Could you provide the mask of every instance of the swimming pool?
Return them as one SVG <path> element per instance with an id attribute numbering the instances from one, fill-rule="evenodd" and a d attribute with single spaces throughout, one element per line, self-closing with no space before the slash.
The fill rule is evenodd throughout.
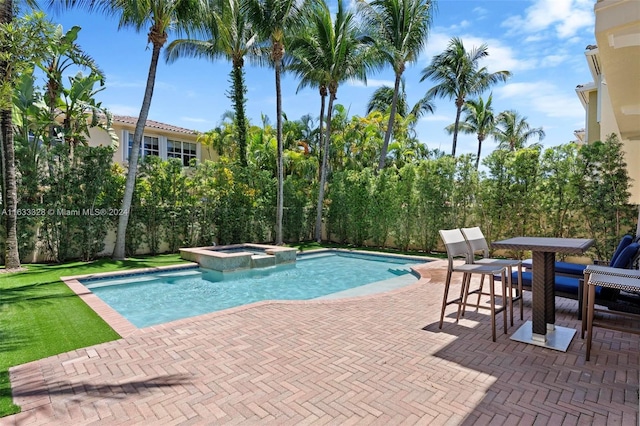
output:
<path id="1" fill-rule="evenodd" d="M 299 255 L 297 262 L 266 268 L 245 270 L 234 272 L 221 272 L 197 267 L 186 269 L 128 275 L 80 281 L 91 291 L 137 327 L 145 327 L 264 300 L 305 300 L 312 299 L 371 283 L 388 280 L 412 273 L 409 266 L 427 261 L 396 257 L 333 252 Z"/>

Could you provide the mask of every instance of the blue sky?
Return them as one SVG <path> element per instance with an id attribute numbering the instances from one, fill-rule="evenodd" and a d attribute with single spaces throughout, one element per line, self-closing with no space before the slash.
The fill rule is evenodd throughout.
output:
<path id="1" fill-rule="evenodd" d="M 526 117 L 533 127 L 543 127 L 547 137 L 542 141 L 545 146 L 553 146 L 574 140 L 574 130 L 584 127 L 584 111 L 575 93 L 576 85 L 592 81 L 583 52 L 588 44 L 595 44 L 593 8 L 596 0 L 491 0 L 477 1 L 439 0 L 427 46 L 416 63 L 410 64 L 405 72 L 406 86 L 410 104 L 415 103 L 431 86 L 430 81 L 420 82 L 421 70 L 428 65 L 433 56 L 443 51 L 451 37 L 460 37 L 467 48 L 487 43 L 489 56 L 484 64 L 490 71 L 509 70 L 514 74 L 507 83 L 501 83 L 493 88 L 494 108 L 497 112 L 513 108 Z M 151 54 L 147 41 L 146 31 L 137 33 L 131 29 L 118 30 L 116 20 L 104 16 L 75 10 L 50 15 L 52 20 L 67 29 L 74 25 L 82 27 L 78 41 L 82 48 L 94 58 L 106 74 L 106 89 L 97 96 L 114 114 L 138 116 L 141 105 Z M 149 119 L 205 132 L 219 124 L 222 114 L 232 106 L 225 94 L 229 87 L 230 63 L 222 60 L 214 63 L 202 60 L 182 59 L 169 65 L 162 60 L 159 66 Z M 273 69 L 248 66 L 246 70 L 248 114 L 253 123 L 260 123 L 261 112 L 275 121 L 275 86 Z M 438 148 L 446 152 L 451 152 L 451 137 L 443 129 L 455 119 L 455 107 L 450 99 L 436 99 L 436 112 L 422 118 L 417 126 L 418 138 L 431 149 Z M 367 85 L 357 82 L 346 82 L 338 89 L 338 102 L 347 107 L 351 115 L 364 115 L 369 97 L 381 85 L 393 85 L 393 71 L 389 67 L 369 77 Z M 283 79 L 283 108 L 289 119 L 297 119 L 308 112 L 317 117 L 319 110 L 318 89 L 305 89 L 296 93 L 298 82 L 293 76 L 285 75 Z M 456 153 L 477 152 L 477 142 L 473 135 L 460 135 Z M 497 146 L 491 138 L 484 142 L 483 155 L 488 153 Z M 169 42 L 175 37 L 170 33 Z"/>

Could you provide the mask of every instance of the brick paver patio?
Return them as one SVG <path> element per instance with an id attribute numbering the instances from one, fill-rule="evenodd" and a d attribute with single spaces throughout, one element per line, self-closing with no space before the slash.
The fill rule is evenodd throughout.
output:
<path id="1" fill-rule="evenodd" d="M 424 278 L 417 283 L 393 292 L 354 299 L 305 302 L 265 302 L 136 331 L 119 340 L 63 354 L 10 369 L 14 399 L 24 412 L 0 419 L 0 424 L 313 424 L 377 424 L 384 425 L 407 424 L 607 424 L 638 425 L 639 336 L 599 329 L 595 335 L 591 361 L 585 362 L 584 341 L 577 334 L 566 353 L 514 342 L 502 333 L 492 343 L 489 318 L 485 312 L 468 312 L 465 318 L 455 325 L 452 306 L 442 331 L 438 329 L 439 309 L 443 290 L 444 262 L 438 261 L 418 267 Z M 579 329 L 576 302 L 558 298 L 557 324 Z M 525 294 L 525 321 L 530 315 L 530 293 Z M 510 334 L 522 323 L 518 319 Z"/>

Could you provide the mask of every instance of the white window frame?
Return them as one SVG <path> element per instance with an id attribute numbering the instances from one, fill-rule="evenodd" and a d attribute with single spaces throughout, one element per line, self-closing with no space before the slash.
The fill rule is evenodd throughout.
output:
<path id="1" fill-rule="evenodd" d="M 199 158 L 199 144 L 196 142 L 192 142 L 180 140 L 172 139 L 167 139 L 166 148 L 167 146 L 167 158 L 169 158 L 169 144 L 170 142 L 175 144 L 179 143 L 180 145 L 179 150 L 180 148 L 179 156 L 171 157 L 172 158 L 180 158 L 182 161 L 183 167 L 188 167 L 189 164 L 185 165 L 185 144 L 193 145 L 195 149 L 193 154 L 188 154 L 189 159 L 188 164 L 192 158 L 195 158 L 197 162 Z"/>
<path id="2" fill-rule="evenodd" d="M 163 160 L 170 158 L 168 154 L 168 142 L 180 143 L 180 157 L 183 162 L 183 167 L 187 167 L 184 164 L 184 144 L 186 143 L 195 145 L 195 155 L 196 161 L 199 161 L 201 153 L 201 144 L 195 141 L 186 141 L 178 139 L 170 139 L 165 136 L 154 134 L 145 134 L 143 136 L 143 142 L 140 148 L 140 154 L 139 159 L 145 158 L 144 141 L 145 138 L 156 138 L 158 141 L 158 156 Z M 124 129 L 122 140 L 125 141 L 123 148 L 123 161 L 127 162 L 129 158 L 129 141 L 132 140 L 134 133 Z"/>

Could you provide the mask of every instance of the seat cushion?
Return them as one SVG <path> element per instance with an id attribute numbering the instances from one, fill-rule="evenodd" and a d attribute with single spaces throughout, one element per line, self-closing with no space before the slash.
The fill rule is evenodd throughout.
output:
<path id="1" fill-rule="evenodd" d="M 558 274 L 569 275 L 573 275 L 577 276 L 582 277 L 585 269 L 587 265 L 567 262 L 555 262 L 555 272 Z M 532 259 L 526 259 L 522 261 L 523 268 L 530 270 L 532 269 Z"/>
<path id="2" fill-rule="evenodd" d="M 566 262 L 555 262 L 555 272 L 559 274 L 582 276 L 587 265 L 583 264 L 579 264 Z"/>
<path id="3" fill-rule="evenodd" d="M 564 276 L 556 275 L 555 280 L 555 291 L 558 292 L 563 293 L 568 296 L 578 299 L 580 279 Z M 523 272 L 522 275 L 523 283 L 523 287 L 527 287 L 531 290 L 532 284 L 532 272 Z M 596 298 L 603 297 L 609 298 L 607 291 L 612 289 L 603 289 L 602 287 L 596 286 Z M 513 284 L 517 283 L 518 277 L 517 272 L 513 272 L 512 277 Z"/>
<path id="4" fill-rule="evenodd" d="M 633 240 L 634 238 L 630 235 L 627 235 L 623 236 L 610 260 L 610 265 L 613 265 L 624 249 L 634 242 Z"/>
<path id="5" fill-rule="evenodd" d="M 610 264 L 611 267 L 628 269 L 636 258 L 640 249 L 640 244 L 636 243 L 631 243 L 621 251 L 619 255 L 616 257 L 615 261 Z"/>

